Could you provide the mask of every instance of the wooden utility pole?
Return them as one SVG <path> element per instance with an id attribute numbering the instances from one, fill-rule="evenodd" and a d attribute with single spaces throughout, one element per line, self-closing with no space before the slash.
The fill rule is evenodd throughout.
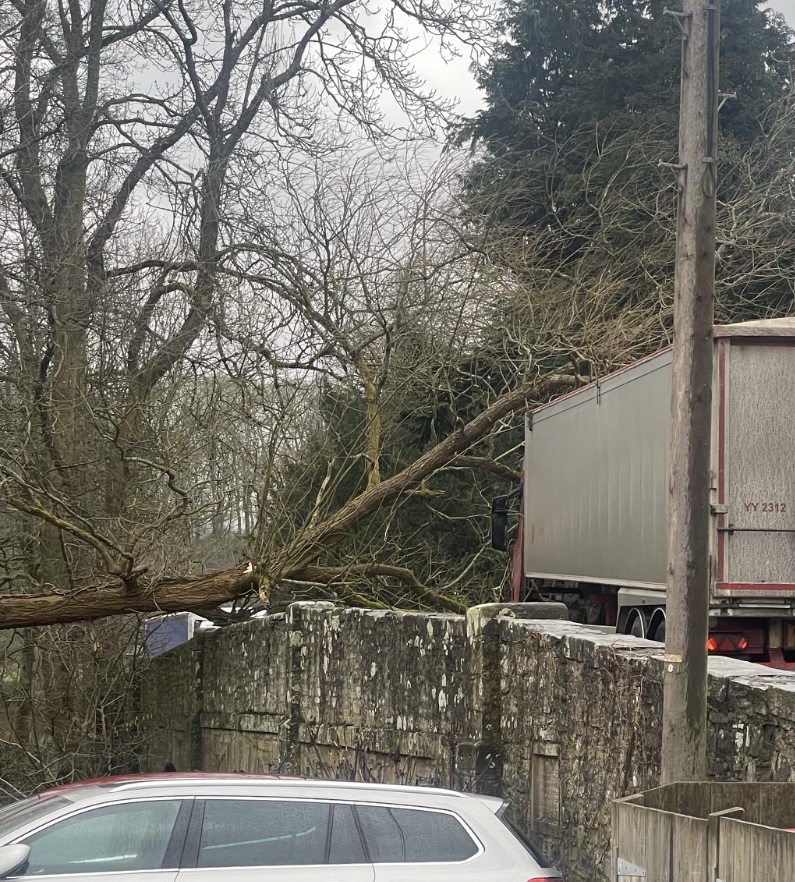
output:
<path id="1" fill-rule="evenodd" d="M 682 13 L 671 13 L 683 33 L 680 102 L 678 221 L 676 253 L 671 440 L 669 481 L 667 594 L 661 777 L 662 784 L 706 778 L 706 711 L 708 619 L 710 574 L 709 567 L 710 469 L 717 152 L 720 0 L 705 5 L 704 0 L 685 0 Z"/>

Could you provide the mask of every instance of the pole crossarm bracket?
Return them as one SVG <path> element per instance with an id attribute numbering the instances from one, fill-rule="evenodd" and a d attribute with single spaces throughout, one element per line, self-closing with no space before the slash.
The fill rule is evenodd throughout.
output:
<path id="1" fill-rule="evenodd" d="M 680 189 L 684 184 L 685 178 L 684 176 L 689 166 L 685 163 L 679 163 L 669 162 L 662 160 L 658 160 L 658 166 L 670 169 L 675 173 Z"/>
<path id="2" fill-rule="evenodd" d="M 720 102 L 718 106 L 718 112 L 720 112 L 726 103 L 731 99 L 737 99 L 737 92 L 728 93 L 724 92 L 719 92 L 718 95 Z"/>
<path id="3" fill-rule="evenodd" d="M 692 13 L 686 13 L 681 11 L 668 9 L 667 7 L 664 7 L 663 14 L 672 17 L 681 31 L 682 37 L 684 40 L 688 40 L 690 35 L 689 30 L 685 26 L 684 22 L 688 22 L 688 28 L 692 20 Z"/>

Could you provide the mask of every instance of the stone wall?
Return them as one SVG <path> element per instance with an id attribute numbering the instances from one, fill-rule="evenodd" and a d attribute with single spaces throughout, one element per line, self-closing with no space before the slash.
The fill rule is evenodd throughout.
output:
<path id="1" fill-rule="evenodd" d="M 515 617 L 534 612 L 527 608 L 479 607 L 466 616 L 374 612 L 303 603 L 291 606 L 286 613 L 206 634 L 153 662 L 142 693 L 142 726 L 148 744 L 147 767 L 157 771 L 169 760 L 181 769 L 271 771 L 436 785 L 501 794 L 510 800 L 512 817 L 541 842 L 573 882 L 597 882 L 605 877 L 609 851 L 611 799 L 658 784 L 662 695 L 662 648 L 654 643 L 608 634 L 564 621 L 531 621 Z M 711 774 L 722 780 L 790 780 L 795 773 L 795 675 L 724 659 L 710 661 L 709 746 Z"/>

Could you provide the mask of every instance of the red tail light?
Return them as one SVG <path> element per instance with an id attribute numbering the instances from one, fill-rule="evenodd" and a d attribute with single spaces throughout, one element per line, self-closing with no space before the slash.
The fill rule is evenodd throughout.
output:
<path id="1" fill-rule="evenodd" d="M 729 632 L 717 632 L 710 636 L 707 642 L 707 648 L 709 652 L 719 652 L 729 654 L 748 651 L 755 652 L 761 652 L 763 648 L 763 641 L 761 637 L 757 639 L 757 633 L 753 630 L 749 635 Z"/>
<path id="2" fill-rule="evenodd" d="M 535 877 L 527 881 L 529 882 L 566 882 L 560 877 Z"/>

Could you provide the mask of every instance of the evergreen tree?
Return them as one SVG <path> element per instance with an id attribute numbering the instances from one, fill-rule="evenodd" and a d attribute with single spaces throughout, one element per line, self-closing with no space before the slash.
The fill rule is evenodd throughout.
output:
<path id="1" fill-rule="evenodd" d="M 487 106 L 458 131 L 459 142 L 471 139 L 481 148 L 464 181 L 467 211 L 479 233 L 494 228 L 489 255 L 516 276 L 516 298 L 504 304 L 502 323 L 541 352 L 553 345 L 570 352 L 599 350 L 598 367 L 603 371 L 662 344 L 669 335 L 675 237 L 676 177 L 663 163 L 676 163 L 681 36 L 675 22 L 664 14 L 663 0 L 508 0 L 504 7 L 505 41 L 477 75 Z M 779 197 L 793 165 L 787 141 L 792 132 L 791 72 L 795 58 L 792 32 L 781 19 L 755 0 L 723 0 L 721 24 L 721 92 L 737 94 L 720 112 L 719 189 L 718 320 L 736 320 L 791 311 L 793 290 L 787 274 L 779 270 L 795 257 L 792 225 Z M 764 234 L 759 225 L 759 211 L 765 211 Z"/>
<path id="2" fill-rule="evenodd" d="M 504 24 L 509 37 L 477 75 L 488 105 L 460 130 L 459 139 L 473 138 L 485 148 L 486 156 L 474 165 L 467 181 L 471 209 L 477 214 L 524 227 L 564 222 L 589 201 L 585 181 L 593 188 L 605 185 L 617 171 L 615 163 L 599 162 L 596 180 L 588 173 L 615 143 L 648 139 L 662 161 L 675 159 L 681 35 L 659 0 L 612 0 L 606 4 L 592 0 L 507 0 Z M 721 109 L 721 148 L 724 159 L 722 194 L 727 193 L 735 179 L 731 166 L 758 138 L 766 136 L 765 119 L 770 106 L 788 92 L 795 53 L 789 28 L 756 0 L 727 0 L 722 4 L 721 91 L 737 95 Z"/>

